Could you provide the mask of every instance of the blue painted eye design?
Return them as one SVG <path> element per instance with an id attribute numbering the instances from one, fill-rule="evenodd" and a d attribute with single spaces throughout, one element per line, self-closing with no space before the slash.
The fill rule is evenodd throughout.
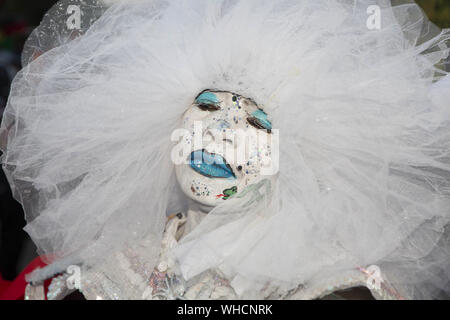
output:
<path id="1" fill-rule="evenodd" d="M 250 117 L 247 118 L 247 122 L 254 127 L 258 129 L 263 129 L 267 130 L 268 133 L 271 133 L 272 127 L 272 125 L 268 118 L 267 114 L 262 110 L 258 109 L 252 113 Z"/>
<path id="2" fill-rule="evenodd" d="M 206 111 L 213 111 L 220 110 L 220 102 L 216 95 L 215 94 L 211 92 L 206 91 L 202 93 L 195 99 L 195 102 L 201 110 Z"/>

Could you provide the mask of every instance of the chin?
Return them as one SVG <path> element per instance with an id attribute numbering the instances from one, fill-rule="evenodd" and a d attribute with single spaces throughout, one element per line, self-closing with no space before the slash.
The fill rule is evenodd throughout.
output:
<path id="1" fill-rule="evenodd" d="M 225 194 L 224 190 L 229 190 L 233 188 L 238 188 L 239 182 L 238 180 L 232 181 L 226 179 L 212 178 L 201 175 L 193 170 L 188 165 L 182 164 L 184 165 L 177 165 L 175 171 L 177 180 L 184 194 L 190 199 L 202 205 L 210 207 L 215 207 L 223 203 L 228 199 Z"/>

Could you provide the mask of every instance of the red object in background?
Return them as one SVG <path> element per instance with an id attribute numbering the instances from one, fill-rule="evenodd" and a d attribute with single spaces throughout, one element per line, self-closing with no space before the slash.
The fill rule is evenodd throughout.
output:
<path id="1" fill-rule="evenodd" d="M 25 290 L 27 283 L 24 276 L 30 273 L 35 269 L 45 267 L 47 265 L 42 261 L 41 257 L 37 257 L 18 275 L 14 281 L 5 281 L 0 276 L 0 300 L 23 300 L 24 296 Z M 45 281 L 44 283 L 45 287 L 45 291 L 47 291 L 47 288 L 50 281 Z"/>
<path id="2" fill-rule="evenodd" d="M 24 34 L 28 33 L 28 28 L 25 22 L 21 21 L 16 21 L 3 26 L 3 32 L 8 36 L 10 36 L 18 34 Z"/>
<path id="3" fill-rule="evenodd" d="M 0 297 L 4 291 L 5 292 L 8 287 L 11 283 L 11 282 L 4 280 L 3 279 L 0 274 Z"/>

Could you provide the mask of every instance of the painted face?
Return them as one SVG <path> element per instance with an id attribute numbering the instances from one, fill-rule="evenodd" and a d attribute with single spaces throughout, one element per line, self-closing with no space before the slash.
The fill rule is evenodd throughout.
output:
<path id="1" fill-rule="evenodd" d="M 189 155 L 184 163 L 176 166 L 176 175 L 183 192 L 192 199 L 206 206 L 216 206 L 232 197 L 249 186 L 257 183 L 272 173 L 267 173 L 263 170 L 271 160 L 271 156 L 273 145 L 272 125 L 269 115 L 252 100 L 230 92 L 208 90 L 199 94 L 195 100 L 182 117 L 182 126 L 188 134 L 184 136 L 181 142 Z"/>

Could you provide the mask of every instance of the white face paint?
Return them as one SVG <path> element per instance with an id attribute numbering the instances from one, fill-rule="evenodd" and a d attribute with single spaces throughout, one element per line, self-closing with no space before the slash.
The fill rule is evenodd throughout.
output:
<path id="1" fill-rule="evenodd" d="M 232 197 L 235 193 L 243 191 L 247 187 L 258 182 L 267 177 L 260 172 L 266 160 L 271 158 L 272 127 L 267 114 L 250 99 L 228 92 L 208 90 L 201 93 L 184 114 L 182 120 L 182 126 L 191 133 L 182 140 L 184 147 L 192 152 L 185 163 L 176 166 L 176 175 L 183 192 L 192 199 L 206 206 L 217 206 Z"/>

